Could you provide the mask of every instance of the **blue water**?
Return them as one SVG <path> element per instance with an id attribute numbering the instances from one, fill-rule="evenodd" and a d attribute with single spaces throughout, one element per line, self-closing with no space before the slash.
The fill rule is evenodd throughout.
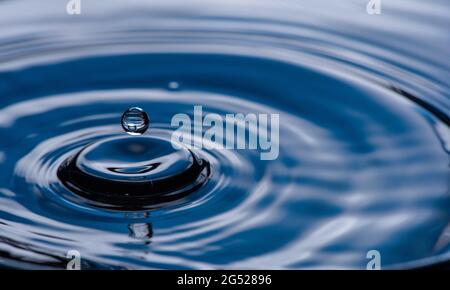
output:
<path id="1" fill-rule="evenodd" d="M 241 269 L 366 268 L 368 250 L 379 250 L 383 268 L 411 268 L 446 261 L 450 258 L 450 195 L 449 191 L 450 109 L 450 20 L 448 0 L 408 0 L 382 1 L 382 15 L 367 15 L 365 1 L 295 1 L 291 0 L 203 1 L 82 1 L 82 15 L 67 15 L 64 1 L 50 0 L 44 1 L 0 1 L 0 266 L 23 268 L 66 268 L 68 250 L 80 251 L 83 268 Z M 174 128 L 170 126 L 172 116 L 179 113 L 192 115 L 195 105 L 202 105 L 205 113 L 249 113 L 280 114 L 279 157 L 274 160 L 261 160 L 258 150 L 229 150 L 195 149 L 195 155 L 209 163 L 211 172 L 206 183 L 173 203 L 145 210 L 111 210 L 85 201 L 61 182 L 57 175 L 58 168 L 69 158 L 90 144 L 126 136 L 120 124 L 122 113 L 129 107 L 137 106 L 148 112 L 151 122 L 146 135 L 169 140 Z"/>

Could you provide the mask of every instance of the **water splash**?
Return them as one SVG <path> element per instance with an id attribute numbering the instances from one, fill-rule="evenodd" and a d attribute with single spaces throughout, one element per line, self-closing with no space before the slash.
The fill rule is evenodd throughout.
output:
<path id="1" fill-rule="evenodd" d="M 447 259 L 450 255 L 449 228 L 450 216 L 448 135 L 450 60 L 447 55 L 449 38 L 448 0 L 419 1 L 403 0 L 383 2 L 383 15 L 368 15 L 359 1 L 279 1 L 275 0 L 219 1 L 205 9 L 204 1 L 133 1 L 132 5 L 123 1 L 97 1 L 89 11 L 89 21 L 64 21 L 58 1 L 48 0 L 45 4 L 34 1 L 0 1 L 0 24 L 9 29 L 0 31 L 0 135 L 0 152 L 4 153 L 0 178 L 0 261 L 13 267 L 64 267 L 64 256 L 68 249 L 79 249 L 88 268 L 352 268 L 365 269 L 367 251 L 375 249 L 382 254 L 382 268 L 415 267 Z M 262 163 L 257 152 L 201 149 L 194 152 L 201 160 L 208 160 L 213 169 L 206 184 L 173 204 L 143 211 L 111 210 L 91 204 L 62 184 L 57 174 L 61 164 L 91 144 L 125 136 L 117 124 L 124 107 L 131 103 L 151 109 L 152 126 L 151 135 L 169 141 L 173 129 L 168 125 L 173 114 L 191 112 L 194 105 L 202 104 L 209 112 L 218 114 L 255 112 L 280 114 L 280 153 L 278 159 Z M 125 167 L 119 161 L 117 166 L 88 166 L 95 171 L 124 177 L 129 172 L 145 175 L 146 166 Z M 168 84 L 176 79 L 182 89 L 172 90 Z"/>

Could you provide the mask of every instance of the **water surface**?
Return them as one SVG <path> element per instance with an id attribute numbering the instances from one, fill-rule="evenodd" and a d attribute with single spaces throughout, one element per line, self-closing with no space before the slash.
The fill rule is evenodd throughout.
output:
<path id="1" fill-rule="evenodd" d="M 0 266 L 23 268 L 66 268 L 68 250 L 81 252 L 82 268 L 208 269 L 259 268 L 265 269 L 348 268 L 366 269 L 368 250 L 380 250 L 383 268 L 411 268 L 447 260 L 450 256 L 449 131 L 450 98 L 449 18 L 447 1 L 382 1 L 382 15 L 367 15 L 365 1 L 295 1 L 291 0 L 205 1 L 82 1 L 82 15 L 66 15 L 64 1 L 0 1 L 0 173 Z M 170 126 L 172 116 L 179 113 L 193 114 L 194 105 L 202 105 L 205 113 L 259 113 L 280 115 L 280 153 L 276 160 L 262 162 L 256 150 L 195 150 L 195 154 L 210 163 L 211 171 L 208 182 L 175 203 L 149 210 L 111 210 L 89 204 L 62 184 L 57 175 L 58 168 L 68 158 L 89 144 L 125 136 L 119 120 L 127 108 L 137 106 L 148 112 L 151 122 L 147 134 L 169 141 L 174 128 Z"/>

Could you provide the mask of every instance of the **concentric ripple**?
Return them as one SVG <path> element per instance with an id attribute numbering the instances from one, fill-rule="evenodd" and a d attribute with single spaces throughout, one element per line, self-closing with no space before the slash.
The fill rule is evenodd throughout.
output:
<path id="1" fill-rule="evenodd" d="M 409 1 L 397 1 L 384 7 L 384 15 L 372 19 L 357 1 L 340 2 L 258 1 L 219 1 L 206 9 L 202 1 L 158 2 L 137 1 L 127 7 L 123 1 L 89 2 L 80 18 L 68 17 L 53 0 L 35 16 L 24 13 L 12 19 L 13 11 L 32 11 L 33 1 L 8 1 L 0 3 L 0 25 L 8 24 L 11 30 L 0 33 L 0 137 L 0 202 L 0 265 L 29 268 L 65 268 L 67 250 L 79 250 L 86 268 L 365 268 L 367 251 L 380 250 L 384 268 L 413 267 L 445 260 L 449 257 L 450 200 L 449 189 L 449 74 L 450 62 L 441 43 L 449 41 L 449 19 L 442 12 L 445 1 L 427 1 L 427 9 L 415 11 Z M 170 126 L 172 116 L 179 113 L 192 114 L 195 105 L 202 105 L 204 114 L 213 113 L 223 116 L 229 113 L 280 114 L 279 158 L 262 162 L 259 150 L 195 149 L 194 154 L 209 163 L 210 173 L 208 182 L 172 203 L 137 210 L 103 207 L 96 201 L 76 193 L 58 178 L 59 166 L 90 145 L 126 137 L 119 120 L 125 108 L 138 106 L 148 113 L 152 121 L 148 135 L 168 142 L 175 128 Z"/>

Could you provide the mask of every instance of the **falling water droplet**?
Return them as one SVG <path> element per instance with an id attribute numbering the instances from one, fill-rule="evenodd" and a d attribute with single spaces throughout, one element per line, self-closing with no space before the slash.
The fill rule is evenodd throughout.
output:
<path id="1" fill-rule="evenodd" d="M 149 123 L 149 118 L 146 112 L 142 109 L 138 107 L 132 107 L 125 111 L 122 116 L 121 123 L 122 127 L 128 134 L 133 135 L 140 135 L 144 133 L 148 129 Z"/>
<path id="2" fill-rule="evenodd" d="M 179 83 L 174 81 L 173 81 L 168 84 L 168 88 L 171 90 L 177 90 L 179 87 Z"/>

